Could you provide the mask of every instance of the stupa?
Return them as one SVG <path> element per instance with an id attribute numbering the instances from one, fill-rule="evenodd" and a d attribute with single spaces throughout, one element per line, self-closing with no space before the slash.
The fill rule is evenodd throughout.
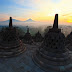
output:
<path id="1" fill-rule="evenodd" d="M 12 26 L 12 17 L 10 17 L 9 23 L 9 27 L 8 27 L 3 31 L 1 35 L 0 46 L 0 57 L 10 57 L 18 55 L 24 52 L 25 51 L 25 47 L 21 40 L 19 39 L 18 34 L 16 28 Z"/>
<path id="2" fill-rule="evenodd" d="M 72 51 L 72 31 L 66 38 L 65 43 L 66 47 L 71 51 Z"/>
<path id="3" fill-rule="evenodd" d="M 45 36 L 44 40 L 42 44 L 39 48 L 39 49 L 36 50 L 36 53 L 35 51 L 32 57 L 33 60 L 35 64 L 37 64 L 39 67 L 47 72 L 72 72 L 72 61 L 70 53 L 69 55 L 69 51 L 66 47 L 65 49 L 65 41 L 64 43 L 65 37 L 63 33 L 61 33 L 61 29 L 58 29 L 58 14 L 55 15 L 54 25 L 53 23 L 53 27 L 54 28 L 50 29 L 49 30 Z"/>
<path id="4" fill-rule="evenodd" d="M 29 28 L 27 28 L 27 33 L 25 33 L 24 37 L 23 42 L 27 44 L 32 44 L 33 42 L 32 37 L 29 31 Z"/>
<path id="5" fill-rule="evenodd" d="M 43 40 L 43 38 L 39 31 L 35 34 L 34 39 L 34 41 L 37 42 L 42 42 Z"/>
<path id="6" fill-rule="evenodd" d="M 66 44 L 70 44 L 72 41 L 72 31 L 66 38 Z"/>

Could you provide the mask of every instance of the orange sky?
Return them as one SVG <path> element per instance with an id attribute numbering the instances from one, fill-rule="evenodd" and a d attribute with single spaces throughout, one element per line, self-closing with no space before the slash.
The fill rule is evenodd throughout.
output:
<path id="1" fill-rule="evenodd" d="M 24 21 L 30 18 L 36 21 L 47 22 L 53 22 L 54 18 L 54 16 L 57 12 L 59 15 L 59 23 L 64 23 L 69 24 L 70 23 L 71 25 L 72 21 L 72 0 L 14 0 L 10 1 L 8 0 L 8 2 L 3 3 L 3 0 L 2 1 L 2 3 L 0 5 L 1 7 L 0 12 L 1 10 L 0 15 L 0 21 L 8 20 L 11 15 L 14 19 L 15 19 L 19 20 Z"/>

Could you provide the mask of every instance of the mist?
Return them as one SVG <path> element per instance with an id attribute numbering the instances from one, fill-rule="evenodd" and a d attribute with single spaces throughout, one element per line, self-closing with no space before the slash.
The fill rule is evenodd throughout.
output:
<path id="1" fill-rule="evenodd" d="M 26 32 L 28 26 L 30 29 L 30 33 L 33 35 L 37 32 L 39 31 L 42 35 L 44 35 L 45 29 L 49 26 L 53 26 L 53 23 L 45 22 L 24 22 L 20 21 L 22 22 L 13 22 L 13 26 L 19 27 L 22 31 Z M 61 30 L 65 35 L 66 37 L 72 30 L 72 25 L 70 24 L 71 25 L 63 24 L 59 24 L 59 27 Z M 0 22 L 0 26 L 4 26 L 2 27 L 7 26 L 9 25 L 9 22 Z"/>

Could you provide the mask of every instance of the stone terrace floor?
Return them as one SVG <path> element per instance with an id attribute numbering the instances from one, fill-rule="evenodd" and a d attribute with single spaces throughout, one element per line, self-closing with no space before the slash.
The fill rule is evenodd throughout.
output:
<path id="1" fill-rule="evenodd" d="M 34 51 L 38 48 L 39 45 L 38 44 L 34 45 L 36 44 L 32 45 L 29 45 L 28 44 L 24 45 L 26 46 L 26 51 L 18 56 L 10 58 L 0 58 L 0 72 L 45 72 L 42 70 L 36 65 L 35 64 L 32 59 L 32 55 Z"/>
<path id="2" fill-rule="evenodd" d="M 26 49 L 27 50 L 23 53 L 17 56 L 10 58 L 0 58 L 0 72 L 46 72 L 41 69 L 33 62 L 32 57 L 33 52 L 39 47 L 41 43 L 36 43 L 32 45 L 26 44 L 25 43 Z M 70 55 L 72 55 L 72 53 L 70 50 Z"/>

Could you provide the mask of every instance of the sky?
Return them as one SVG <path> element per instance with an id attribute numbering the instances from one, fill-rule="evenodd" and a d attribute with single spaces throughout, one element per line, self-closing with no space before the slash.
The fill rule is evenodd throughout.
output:
<path id="1" fill-rule="evenodd" d="M 54 17 L 54 16 L 57 12 L 59 15 L 59 23 L 62 24 L 72 24 L 72 0 L 0 0 L 0 21 L 4 21 L 9 19 L 10 16 L 14 18 L 15 19 L 19 20 L 24 21 L 30 18 L 36 21 L 45 22 L 53 23 Z"/>

